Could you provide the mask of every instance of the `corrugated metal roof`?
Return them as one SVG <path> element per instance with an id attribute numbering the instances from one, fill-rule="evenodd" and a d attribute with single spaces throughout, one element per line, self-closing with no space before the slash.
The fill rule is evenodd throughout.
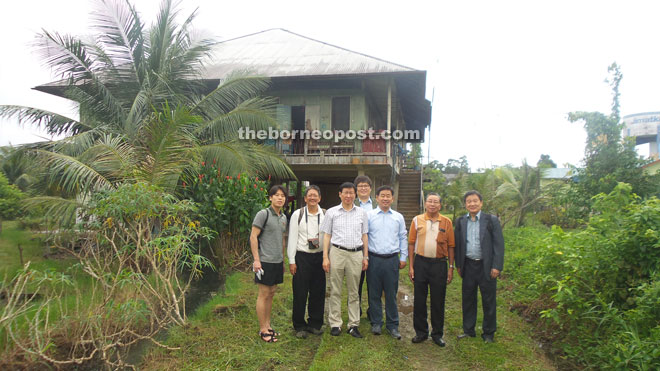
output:
<path id="1" fill-rule="evenodd" d="M 418 71 L 418 70 L 329 44 L 294 33 L 284 29 L 272 29 L 224 41 L 218 44 L 212 58 L 212 64 L 208 65 L 204 78 L 211 79 L 220 79 L 237 70 L 247 70 L 253 73 L 273 77 L 344 75 L 402 72 Z"/>

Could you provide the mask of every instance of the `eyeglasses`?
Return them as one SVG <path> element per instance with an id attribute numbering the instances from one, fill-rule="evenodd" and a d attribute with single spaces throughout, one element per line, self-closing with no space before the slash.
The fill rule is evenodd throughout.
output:
<path id="1" fill-rule="evenodd" d="M 370 186 L 368 185 L 358 185 L 357 188 L 362 188 L 362 189 L 366 188 L 370 188 Z"/>
<path id="2" fill-rule="evenodd" d="M 426 202 L 430 204 L 438 204 L 442 203 L 440 201 L 432 200 L 427 200 Z"/>

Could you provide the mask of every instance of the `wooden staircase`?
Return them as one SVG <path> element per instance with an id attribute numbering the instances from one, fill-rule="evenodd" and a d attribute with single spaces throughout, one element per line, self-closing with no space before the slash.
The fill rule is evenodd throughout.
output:
<path id="1" fill-rule="evenodd" d="M 403 215 L 406 223 L 407 230 L 409 230 L 411 222 L 414 216 L 419 215 L 422 211 L 422 205 L 420 205 L 421 179 L 421 171 L 417 170 L 403 169 L 400 175 L 397 206 L 397 211 Z"/>

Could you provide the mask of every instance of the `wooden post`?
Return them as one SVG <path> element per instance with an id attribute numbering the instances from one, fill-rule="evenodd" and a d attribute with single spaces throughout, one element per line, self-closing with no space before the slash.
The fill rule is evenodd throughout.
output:
<path id="1" fill-rule="evenodd" d="M 389 138 L 386 142 L 386 156 L 388 161 L 392 160 L 391 159 L 391 139 L 392 131 L 391 133 L 392 127 L 392 78 L 388 82 L 388 86 L 387 109 L 387 129 L 389 133 Z M 394 166 L 393 161 L 391 166 Z"/>
<path id="2" fill-rule="evenodd" d="M 19 255 L 21 267 L 24 266 L 23 257 L 23 250 L 21 246 L 21 244 L 18 244 Z"/>

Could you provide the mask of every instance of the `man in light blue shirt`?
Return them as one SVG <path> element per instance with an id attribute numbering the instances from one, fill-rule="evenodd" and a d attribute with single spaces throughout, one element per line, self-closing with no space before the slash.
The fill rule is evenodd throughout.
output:
<path id="1" fill-rule="evenodd" d="M 379 206 L 368 213 L 369 222 L 368 245 L 369 265 L 366 276 L 368 286 L 369 316 L 372 326 L 372 333 L 380 336 L 383 323 L 381 296 L 384 291 L 385 297 L 386 328 L 393 338 L 402 339 L 398 329 L 399 323 L 398 310 L 396 301 L 398 288 L 399 269 L 405 268 L 408 253 L 407 232 L 403 216 L 390 208 L 393 201 L 393 188 L 386 185 L 378 188 L 376 196 Z"/>
<path id="2" fill-rule="evenodd" d="M 481 210 L 476 215 L 474 219 L 466 217 L 467 223 L 467 230 L 466 253 L 467 257 L 473 260 L 479 260 L 482 258 L 481 249 L 479 229 L 479 225 L 481 220 Z"/>

